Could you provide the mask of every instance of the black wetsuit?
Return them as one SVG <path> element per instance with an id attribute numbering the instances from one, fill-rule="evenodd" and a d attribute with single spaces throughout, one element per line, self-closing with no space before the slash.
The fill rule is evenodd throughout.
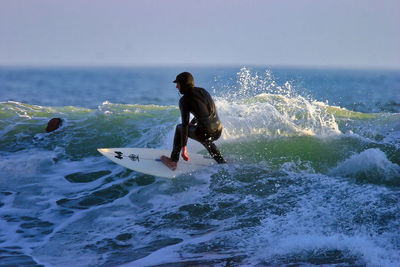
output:
<path id="1" fill-rule="evenodd" d="M 188 138 L 189 137 L 201 143 L 208 151 L 213 158 L 219 163 L 224 163 L 226 162 L 221 155 L 219 150 L 213 142 L 221 136 L 222 129 L 222 125 L 219 120 L 215 105 L 209 93 L 205 89 L 191 86 L 182 88 L 183 95 L 179 102 L 180 111 L 181 111 L 182 124 L 177 125 L 175 133 L 173 150 L 171 154 L 171 160 L 177 162 L 179 159 L 179 155 L 182 147 L 186 146 Z M 189 125 L 190 112 L 194 115 L 194 118 Z"/>

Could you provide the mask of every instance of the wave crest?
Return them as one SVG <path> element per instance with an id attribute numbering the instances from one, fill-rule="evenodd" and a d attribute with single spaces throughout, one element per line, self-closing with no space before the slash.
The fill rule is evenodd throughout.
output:
<path id="1" fill-rule="evenodd" d="M 364 151 L 358 154 L 353 155 L 348 159 L 338 164 L 338 166 L 331 170 L 330 173 L 331 175 L 354 178 L 362 182 L 368 182 L 400 185 L 400 166 L 392 162 L 387 158 L 386 154 L 379 149 L 375 148 L 371 148 Z"/>
<path id="2" fill-rule="evenodd" d="M 295 136 L 299 135 L 320 136 L 329 136 L 336 135 L 341 133 L 332 113 L 317 101 L 302 96 L 297 93 L 289 81 L 284 82 L 281 86 L 274 78 L 271 71 L 267 70 L 262 76 L 257 73 L 252 74 L 247 68 L 242 68 L 238 74 L 238 82 L 237 86 L 228 92 L 226 96 L 217 98 L 217 104 L 219 112 L 225 127 L 224 139 L 234 139 L 251 135 L 280 136 Z"/>

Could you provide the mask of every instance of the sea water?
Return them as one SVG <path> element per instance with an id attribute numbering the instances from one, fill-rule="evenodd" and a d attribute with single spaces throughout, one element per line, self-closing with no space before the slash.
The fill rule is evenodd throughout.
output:
<path id="1" fill-rule="evenodd" d="M 181 68 L 3 68 L 0 75 L 0 266 L 283 266 L 400 266 L 400 71 L 370 70 L 289 69 L 253 67 Z M 106 147 L 142 147 L 171 149 L 174 127 L 180 122 L 179 93 L 172 82 L 180 71 L 192 71 L 198 86 L 206 88 L 213 95 L 224 129 L 217 144 L 229 164 L 213 166 L 175 179 L 155 177 L 131 171 L 113 163 L 98 153 L 96 149 Z M 45 133 L 46 123 L 53 117 L 63 118 L 63 126 L 52 133 Z M 197 142 L 189 141 L 189 154 L 204 150 Z"/>

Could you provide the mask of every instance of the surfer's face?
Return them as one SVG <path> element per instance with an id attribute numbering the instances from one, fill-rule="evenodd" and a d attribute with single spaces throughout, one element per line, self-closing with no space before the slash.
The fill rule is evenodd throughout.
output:
<path id="1" fill-rule="evenodd" d="M 176 83 L 176 88 L 178 89 L 181 94 L 182 94 L 181 86 L 179 82 Z"/>

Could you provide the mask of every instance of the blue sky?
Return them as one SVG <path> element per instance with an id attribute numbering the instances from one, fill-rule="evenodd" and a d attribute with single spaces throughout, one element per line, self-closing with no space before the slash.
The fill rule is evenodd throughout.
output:
<path id="1" fill-rule="evenodd" d="M 12 0 L 0 0 L 0 65 L 19 65 L 62 66 L 69 65 L 102 66 L 115 65 L 119 66 L 176 65 L 242 65 L 331 67 L 393 68 L 400 69 L 400 1 L 395 0 L 212 0 Z"/>

